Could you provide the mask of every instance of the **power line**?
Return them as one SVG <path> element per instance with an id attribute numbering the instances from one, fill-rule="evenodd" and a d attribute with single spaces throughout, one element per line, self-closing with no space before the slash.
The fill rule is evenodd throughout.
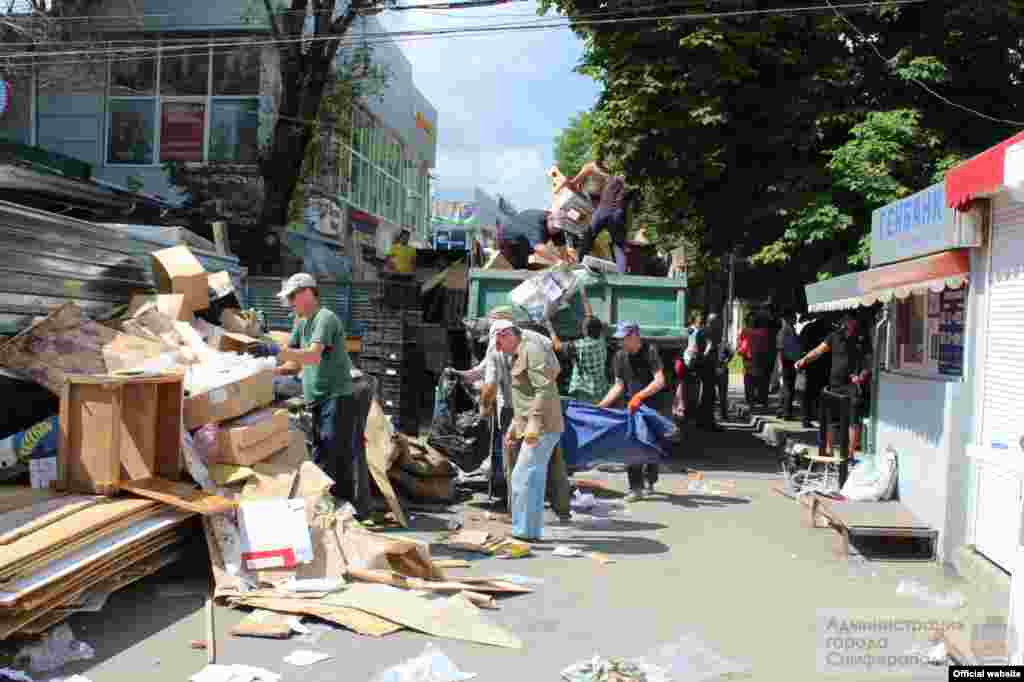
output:
<path id="1" fill-rule="evenodd" d="M 247 47 L 331 41 L 352 45 L 400 41 L 405 38 L 428 36 L 446 36 L 462 34 L 480 34 L 537 30 L 554 30 L 598 25 L 664 21 L 705 21 L 714 19 L 756 16 L 790 15 L 811 13 L 836 8 L 827 0 L 829 6 L 806 6 L 802 7 L 661 15 L 646 17 L 631 17 L 592 19 L 577 21 L 570 18 L 548 21 L 544 19 L 518 24 L 501 24 L 489 26 L 467 26 L 454 28 L 412 31 L 384 32 L 354 36 L 317 35 L 247 41 L 213 40 L 202 44 L 164 45 L 156 48 L 148 47 L 134 47 L 43 52 L 31 51 L 1 55 L 8 61 L 19 58 L 33 60 L 49 57 L 93 56 L 126 53 L 122 56 L 130 58 L 169 52 L 183 52 L 188 49 L 226 47 Z M 890 7 L 924 3 L 929 0 L 885 0 L 881 2 L 859 2 L 840 5 L 843 9 Z"/>
<path id="2" fill-rule="evenodd" d="M 1015 126 L 1024 126 L 1024 122 L 998 118 L 954 101 L 944 96 L 919 79 L 912 77 L 907 78 L 917 85 L 927 93 L 948 105 L 991 122 Z M 836 16 L 850 26 L 875 53 L 882 61 L 889 65 L 892 60 L 886 58 L 866 34 L 851 20 L 843 14 L 839 10 L 830 0 L 824 0 L 836 15 Z"/>

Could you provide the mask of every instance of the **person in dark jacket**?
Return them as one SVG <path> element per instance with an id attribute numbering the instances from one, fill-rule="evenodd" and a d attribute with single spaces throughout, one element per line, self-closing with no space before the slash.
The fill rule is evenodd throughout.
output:
<path id="1" fill-rule="evenodd" d="M 815 363 L 805 366 L 802 370 L 805 374 L 805 386 L 801 405 L 804 428 L 812 428 L 812 421 L 818 418 L 821 392 L 827 384 L 831 368 L 831 354 L 826 354 Z M 824 342 L 829 333 L 829 326 L 824 319 L 818 318 L 803 324 L 798 335 L 803 355 L 807 354 Z"/>

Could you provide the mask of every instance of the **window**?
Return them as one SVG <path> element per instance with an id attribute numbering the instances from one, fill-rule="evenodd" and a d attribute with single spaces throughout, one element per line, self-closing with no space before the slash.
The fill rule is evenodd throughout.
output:
<path id="1" fill-rule="evenodd" d="M 259 123 L 259 101 L 250 99 L 228 100 L 214 99 L 211 110 L 210 159 L 216 161 L 243 163 L 257 163 Z"/>
<path id="2" fill-rule="evenodd" d="M 182 42 L 165 42 L 156 58 L 110 61 L 108 83 L 107 164 L 152 165 L 168 161 L 200 162 L 215 161 L 251 164 L 258 161 L 260 142 L 260 53 L 257 49 L 242 47 L 221 47 L 214 50 Z"/>
<path id="3" fill-rule="evenodd" d="M 155 133 L 155 101 L 150 99 L 116 100 L 111 102 L 110 113 L 109 148 L 108 161 L 113 163 L 136 164 L 152 164 L 154 160 L 153 155 L 153 141 Z"/>
<path id="4" fill-rule="evenodd" d="M 892 320 L 888 360 L 890 368 L 926 377 L 963 377 L 963 328 L 967 295 L 966 286 L 962 289 L 915 293 L 903 300 L 895 300 L 892 305 Z"/>
<path id="5" fill-rule="evenodd" d="M 205 114 L 205 103 L 167 101 L 163 103 L 161 115 L 160 150 L 161 161 L 176 161 L 197 162 L 203 160 L 203 153 Z"/>

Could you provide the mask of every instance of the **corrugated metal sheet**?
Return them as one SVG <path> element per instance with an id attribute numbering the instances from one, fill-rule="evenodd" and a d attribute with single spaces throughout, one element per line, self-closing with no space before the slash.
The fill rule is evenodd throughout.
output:
<path id="1" fill-rule="evenodd" d="M 83 308 L 87 314 L 99 316 L 128 301 L 132 294 L 153 291 L 153 280 L 148 268 L 148 254 L 143 243 L 103 230 L 94 224 L 24 207 L 7 202 L 0 202 L 0 251 L 5 255 L 0 261 L 0 333 L 14 334 L 28 326 L 34 317 L 46 315 L 59 306 L 71 301 Z"/>
<path id="2" fill-rule="evenodd" d="M 277 299 L 276 294 L 281 289 L 282 279 L 266 277 L 248 277 L 246 284 L 246 295 L 249 307 L 262 311 L 271 330 L 280 331 L 292 330 L 294 320 L 291 308 Z M 347 284 L 323 283 L 319 286 L 321 304 L 334 312 L 342 322 L 347 332 L 351 335 L 351 287 Z"/>
<path id="3" fill-rule="evenodd" d="M 102 317 L 118 306 L 127 303 L 133 294 L 154 292 L 151 252 L 174 245 L 166 240 L 143 239 L 88 222 L 0 201 L 0 267 L 0 334 L 15 334 L 29 325 L 34 317 L 46 315 L 69 301 L 76 303 L 90 316 Z M 225 270 L 230 272 L 240 296 L 244 297 L 244 272 L 236 258 L 194 251 L 204 267 L 210 272 Z"/>

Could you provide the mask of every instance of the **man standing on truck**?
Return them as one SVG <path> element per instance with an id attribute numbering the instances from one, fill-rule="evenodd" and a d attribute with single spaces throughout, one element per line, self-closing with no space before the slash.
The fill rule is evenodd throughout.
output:
<path id="1" fill-rule="evenodd" d="M 599 157 L 592 162 L 588 162 L 574 178 L 564 180 L 556 191 L 556 194 L 566 187 L 570 187 L 581 193 L 585 192 L 595 204 L 595 208 L 590 227 L 584 235 L 577 257 L 580 262 L 590 253 L 595 239 L 602 230 L 607 230 L 612 244 L 612 249 L 618 273 L 626 273 L 626 260 L 625 251 L 626 241 L 625 200 L 626 190 L 624 177 L 610 174 L 605 168 L 603 159 Z"/>
<path id="2" fill-rule="evenodd" d="M 662 414 L 667 414 L 669 394 L 664 390 L 666 385 L 662 360 L 656 348 L 641 338 L 639 323 L 633 321 L 625 321 L 618 324 L 615 338 L 621 339 L 622 346 L 613 359 L 614 384 L 597 407 L 620 409 L 625 406 L 632 415 L 644 404 Z M 627 502 L 638 501 L 644 496 L 646 483 L 648 492 L 653 492 L 659 476 L 659 466 L 657 462 L 644 465 L 631 465 L 627 469 L 630 493 L 627 497 Z"/>
<path id="3" fill-rule="evenodd" d="M 409 230 L 403 229 L 396 240 L 388 251 L 386 265 L 389 272 L 393 275 L 404 279 L 413 277 L 416 270 L 416 249 L 409 245 L 411 235 Z"/>
<path id="4" fill-rule="evenodd" d="M 513 269 L 527 269 L 529 262 L 529 257 L 533 254 L 552 262 L 561 262 L 565 260 L 564 250 L 566 246 L 565 234 L 550 221 L 550 212 L 539 210 L 525 210 L 501 226 L 498 246 L 501 253 L 509 262 Z"/>
<path id="5" fill-rule="evenodd" d="M 287 349 L 271 343 L 262 346 L 257 354 L 277 357 L 279 364 L 276 373 L 283 374 L 301 371 L 304 400 L 313 412 L 313 460 L 335 483 L 331 492 L 337 500 L 350 502 L 361 519 L 370 515 L 369 473 L 363 448 L 356 447 L 356 418 L 357 406 L 354 398 L 350 359 L 346 347 L 346 335 L 342 323 L 335 313 L 321 305 L 316 281 L 310 274 L 297 273 L 285 281 L 278 297 L 289 304 L 297 316 Z"/>

